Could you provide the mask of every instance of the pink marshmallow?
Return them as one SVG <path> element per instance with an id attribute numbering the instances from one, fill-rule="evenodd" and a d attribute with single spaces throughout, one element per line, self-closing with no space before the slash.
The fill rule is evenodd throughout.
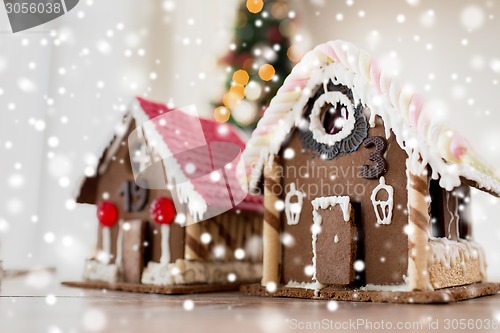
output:
<path id="1" fill-rule="evenodd" d="M 325 55 L 331 59 L 335 62 L 340 62 L 340 61 L 337 55 L 333 49 L 327 44 L 319 44 L 314 50 L 319 52 Z"/>
<path id="2" fill-rule="evenodd" d="M 454 158 L 458 160 L 460 160 L 464 154 L 468 151 L 468 147 L 469 145 L 467 141 L 458 133 L 454 132 L 450 142 L 450 151 Z"/>
<path id="3" fill-rule="evenodd" d="M 377 60 L 373 59 L 372 60 L 370 66 L 370 76 L 372 83 L 374 83 L 376 88 L 379 93 L 381 93 L 380 78 L 381 73 L 381 69 L 380 65 Z"/>
<path id="4" fill-rule="evenodd" d="M 284 93 L 292 91 L 294 91 L 298 88 L 300 89 L 304 88 L 309 78 L 301 78 L 303 79 L 299 79 L 287 80 L 280 90 L 280 93 Z"/>
<path id="5" fill-rule="evenodd" d="M 418 124 L 418 120 L 419 120 L 422 109 L 423 103 L 423 98 L 419 95 L 415 94 L 411 99 L 409 107 L 409 123 L 411 127 L 417 128 Z"/>

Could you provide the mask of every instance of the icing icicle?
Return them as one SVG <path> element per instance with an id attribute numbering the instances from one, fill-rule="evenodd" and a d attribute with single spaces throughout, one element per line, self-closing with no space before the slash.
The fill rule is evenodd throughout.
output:
<path id="1" fill-rule="evenodd" d="M 111 254 L 111 239 L 110 228 L 108 227 L 103 227 L 102 230 L 102 242 L 103 252 L 101 258 L 102 263 L 106 264 L 110 264 Z"/>
<path id="2" fill-rule="evenodd" d="M 117 240 L 117 253 L 116 257 L 115 262 L 116 265 L 121 268 L 122 267 L 123 255 L 123 221 L 121 221 L 120 220 L 119 225 Z"/>
<path id="3" fill-rule="evenodd" d="M 168 264 L 170 261 L 170 250 L 169 246 L 170 238 L 170 225 L 166 224 L 162 224 L 160 228 L 161 228 L 161 254 L 160 263 L 163 264 Z"/>

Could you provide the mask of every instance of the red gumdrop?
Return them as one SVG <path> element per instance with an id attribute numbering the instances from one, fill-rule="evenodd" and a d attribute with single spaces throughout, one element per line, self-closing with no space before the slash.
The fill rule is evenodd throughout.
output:
<path id="1" fill-rule="evenodd" d="M 110 201 L 103 201 L 98 205 L 97 210 L 97 217 L 101 224 L 105 227 L 111 227 L 116 223 L 118 216 L 118 211 L 115 205 L 115 204 Z"/>
<path id="2" fill-rule="evenodd" d="M 150 214 L 152 218 L 156 223 L 161 224 L 171 224 L 174 220 L 176 213 L 175 207 L 173 202 L 168 198 L 164 197 L 160 197 L 153 201 L 150 207 Z"/>

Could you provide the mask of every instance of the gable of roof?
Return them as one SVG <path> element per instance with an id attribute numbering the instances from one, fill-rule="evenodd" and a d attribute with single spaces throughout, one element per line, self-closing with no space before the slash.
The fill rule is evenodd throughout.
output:
<path id="1" fill-rule="evenodd" d="M 422 172 L 427 165 L 431 166 L 433 179 L 439 179 L 441 187 L 450 190 L 460 185 L 463 179 L 469 180 L 477 187 L 496 195 L 500 195 L 500 181 L 497 173 L 480 159 L 463 136 L 455 130 L 448 128 L 433 117 L 433 109 L 406 85 L 402 85 L 397 78 L 393 77 L 365 52 L 344 41 L 332 41 L 317 46 L 314 50 L 308 52 L 294 68 L 270 103 L 247 145 L 243 155 L 247 169 L 248 182 L 251 191 L 257 190 L 262 173 L 264 163 L 280 152 L 281 146 L 293 128 L 300 124 L 305 105 L 319 84 L 327 84 L 324 79 L 346 86 L 352 90 L 354 99 L 370 110 L 370 126 L 374 127 L 377 114 L 384 120 L 387 138 L 394 132 L 398 143 L 408 156 L 408 167 L 415 173 Z"/>
<path id="2" fill-rule="evenodd" d="M 115 130 L 110 132 L 107 140 L 103 140 L 103 145 L 97 149 L 99 158 L 96 168 L 95 174 L 81 177 L 75 195 L 77 203 L 94 204 L 97 202 L 97 187 L 100 176 L 106 172 L 112 157 L 116 155 L 125 137 L 130 131 L 133 124 L 133 118 L 128 111 L 121 119 L 114 129 Z"/>

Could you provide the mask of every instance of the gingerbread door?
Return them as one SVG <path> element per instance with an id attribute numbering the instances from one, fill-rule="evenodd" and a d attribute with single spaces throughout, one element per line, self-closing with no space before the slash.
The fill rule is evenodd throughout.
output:
<path id="1" fill-rule="evenodd" d="M 144 246 L 146 230 L 146 222 L 141 220 L 129 220 L 122 223 L 123 233 L 122 247 L 123 245 L 122 264 L 123 274 L 125 282 L 136 283 L 140 283 L 141 280 L 142 270 L 144 266 Z"/>
<path id="2" fill-rule="evenodd" d="M 355 278 L 354 266 L 354 262 L 356 258 L 358 233 L 354 218 L 354 211 L 351 207 L 348 197 L 325 197 L 318 200 L 314 206 L 314 222 L 317 230 L 315 251 L 315 264 L 316 280 L 322 284 L 335 285 L 347 285 L 353 283 Z"/>

